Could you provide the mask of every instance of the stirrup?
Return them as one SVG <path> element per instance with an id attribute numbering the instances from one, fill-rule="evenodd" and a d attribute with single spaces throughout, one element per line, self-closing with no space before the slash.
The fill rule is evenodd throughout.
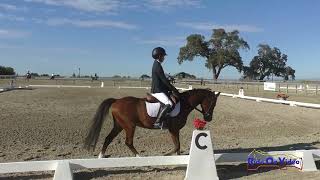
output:
<path id="1" fill-rule="evenodd" d="M 155 129 L 159 129 L 163 130 L 164 129 L 168 129 L 167 126 L 164 125 L 164 122 L 161 122 L 153 124 L 153 126 Z"/>
<path id="2" fill-rule="evenodd" d="M 153 126 L 153 128 L 158 129 L 162 129 L 163 123 L 161 122 L 157 122 L 159 123 L 154 123 Z"/>

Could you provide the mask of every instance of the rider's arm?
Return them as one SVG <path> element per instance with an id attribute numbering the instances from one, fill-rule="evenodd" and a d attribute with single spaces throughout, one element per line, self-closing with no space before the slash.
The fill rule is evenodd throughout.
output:
<path id="1" fill-rule="evenodd" d="M 178 91 L 174 86 L 170 84 L 169 80 L 166 78 L 162 67 L 160 66 L 158 69 L 157 73 L 162 82 L 172 91 L 178 92 Z"/>

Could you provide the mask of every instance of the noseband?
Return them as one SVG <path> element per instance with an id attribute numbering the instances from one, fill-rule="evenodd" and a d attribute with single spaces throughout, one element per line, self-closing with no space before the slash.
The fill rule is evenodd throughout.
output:
<path id="1" fill-rule="evenodd" d="M 213 101 L 211 101 L 210 107 L 209 107 L 207 112 L 203 112 L 205 111 L 198 109 L 196 106 L 195 108 L 197 111 L 203 114 L 205 121 L 208 117 L 209 119 L 210 113 L 209 112 L 213 104 Z"/>

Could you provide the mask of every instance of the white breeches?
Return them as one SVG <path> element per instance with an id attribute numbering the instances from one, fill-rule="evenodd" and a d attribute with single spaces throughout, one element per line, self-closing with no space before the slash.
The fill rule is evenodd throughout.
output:
<path id="1" fill-rule="evenodd" d="M 173 104 L 172 101 L 169 99 L 165 93 L 153 93 L 155 94 L 150 94 L 153 96 L 161 102 L 166 105 L 167 105 L 169 104 L 172 108 Z"/>

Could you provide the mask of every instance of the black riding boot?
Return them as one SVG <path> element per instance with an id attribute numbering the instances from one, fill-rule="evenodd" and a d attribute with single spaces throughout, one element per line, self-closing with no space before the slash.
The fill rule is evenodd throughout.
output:
<path id="1" fill-rule="evenodd" d="M 171 105 L 169 104 L 167 105 L 165 105 L 161 112 L 159 114 L 157 118 L 157 119 L 154 124 L 154 128 L 162 129 L 162 127 L 163 123 L 162 123 L 164 118 L 166 115 L 171 109 Z"/>

